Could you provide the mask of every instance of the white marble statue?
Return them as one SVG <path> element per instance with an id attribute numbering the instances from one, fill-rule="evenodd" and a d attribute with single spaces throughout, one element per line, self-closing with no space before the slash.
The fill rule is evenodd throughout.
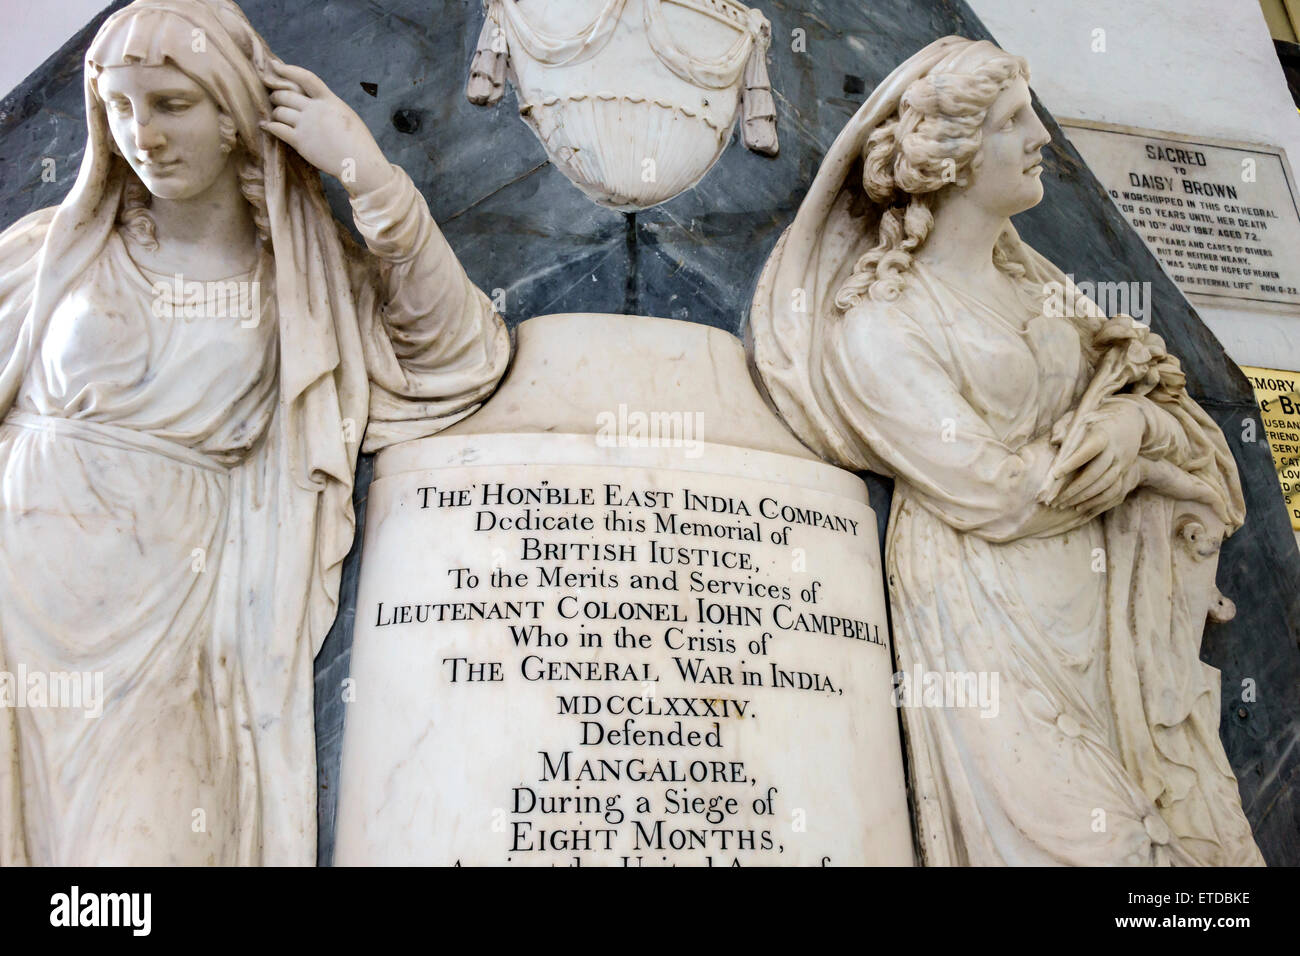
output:
<path id="1" fill-rule="evenodd" d="M 777 154 L 776 112 L 765 64 L 772 28 L 761 12 L 730 0 L 485 0 L 485 18 L 467 84 L 468 99 L 481 106 L 500 100 L 508 73 L 516 89 L 520 114 L 537 135 L 554 165 L 594 202 L 631 212 L 664 202 L 699 182 L 729 144 L 739 111 L 744 145 L 767 156 Z"/>
<path id="2" fill-rule="evenodd" d="M 880 85 L 835 141 L 796 218 L 765 266 L 751 314 L 752 361 L 772 400 L 798 435 L 826 459 L 896 479 L 885 560 L 919 845 L 926 864 L 1261 864 L 1218 733 L 1221 675 L 1198 658 L 1206 613 L 1225 620 L 1234 610 L 1213 585 L 1220 541 L 1244 522 L 1244 505 L 1236 467 L 1219 428 L 1186 393 L 1179 365 L 1155 334 L 1124 316 L 1108 319 L 1054 266 L 1020 240 L 1009 218 L 1042 200 L 1042 153 L 1050 138 L 1031 105 L 1027 65 L 990 43 L 947 37 L 918 52 Z M 1000 703 L 995 717 L 932 690 L 968 673 L 996 677 Z"/>
<path id="3" fill-rule="evenodd" d="M 492 389 L 508 363 L 508 335 L 486 297 L 471 285 L 406 173 L 389 164 L 359 118 L 312 73 L 278 61 L 231 0 L 138 0 L 106 20 L 85 57 L 87 144 L 78 178 L 62 205 L 26 216 L 0 239 L 0 673 L 99 675 L 103 713 L 46 705 L 0 707 L 0 864 L 313 864 L 316 836 L 312 661 L 335 616 L 341 564 L 353 540 L 352 484 L 357 451 L 428 435 L 470 413 Z M 368 253 L 347 238 L 325 203 L 318 169 L 343 180 Z"/>

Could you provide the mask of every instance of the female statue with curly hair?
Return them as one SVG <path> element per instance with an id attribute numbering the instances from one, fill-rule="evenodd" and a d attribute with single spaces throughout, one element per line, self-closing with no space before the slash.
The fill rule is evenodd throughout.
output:
<path id="1" fill-rule="evenodd" d="M 341 565 L 353 541 L 352 482 L 358 451 L 433 433 L 474 410 L 503 374 L 510 346 L 503 323 L 460 267 L 408 176 L 387 161 L 360 119 L 311 72 L 278 62 L 231 0 L 137 0 L 105 21 L 84 61 L 88 141 L 77 181 L 61 206 L 32 213 L 0 237 L 0 672 L 102 674 L 102 715 L 54 707 L 0 708 L 0 864 L 313 864 L 316 856 L 312 660 L 335 617 Z M 341 232 L 325 201 L 318 169 L 343 180 L 366 251 Z"/>
<path id="2" fill-rule="evenodd" d="M 1206 616 L 1232 613 L 1213 585 L 1219 542 L 1245 519 L 1236 467 L 1218 428 L 1186 394 L 1180 369 L 1156 335 L 1126 317 L 1106 318 L 1058 269 L 1021 242 L 1009 219 L 1042 200 L 1042 150 L 1051 139 L 1032 108 L 1027 65 L 990 43 L 948 37 L 919 52 L 883 82 L 836 140 L 798 214 L 768 261 L 753 304 L 750 329 L 755 367 L 772 401 L 804 442 L 834 463 L 895 478 L 885 557 L 897 663 L 896 700 L 926 704 L 903 712 L 920 855 L 926 864 L 1239 864 L 1260 862 L 1218 734 L 1219 678 L 1197 655 Z M 997 714 L 923 694 L 917 682 L 985 674 L 997 680 Z"/>

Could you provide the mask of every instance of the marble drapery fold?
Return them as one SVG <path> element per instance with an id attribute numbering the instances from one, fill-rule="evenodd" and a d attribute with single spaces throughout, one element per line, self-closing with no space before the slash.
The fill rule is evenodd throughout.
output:
<path id="1" fill-rule="evenodd" d="M 898 671 L 915 683 L 928 674 L 997 676 L 1001 697 L 996 717 L 960 705 L 908 707 L 903 713 L 922 859 L 929 864 L 1253 864 L 1261 862 L 1218 733 L 1219 673 L 1198 659 L 1205 616 L 1225 604 L 1213 585 L 1219 543 L 1245 520 L 1237 469 L 1220 431 L 1177 380 L 1151 394 L 1123 393 L 1113 400 L 1137 402 L 1149 424 L 1142 454 L 1160 462 L 1168 489 L 1194 489 L 1196 500 L 1144 487 L 1099 518 L 1045 506 L 1036 500 L 1057 452 L 1052 428 L 1080 399 L 1097 369 L 1107 317 L 1008 226 L 994 256 L 1029 301 L 1023 316 L 1002 314 L 913 262 L 902 294 L 892 303 L 866 299 L 842 313 L 833 300 L 861 255 L 871 247 L 880 210 L 867 199 L 859 182 L 863 147 L 872 131 L 897 113 L 901 95 L 917 78 L 981 54 L 970 41 L 950 36 L 926 47 L 885 79 L 836 139 L 793 223 L 771 254 L 756 291 L 747 336 L 755 369 L 771 401 L 807 446 L 839 465 L 896 479 L 885 552 Z M 1054 314 L 1042 301 L 1054 288 L 1067 306 Z"/>
<path id="2" fill-rule="evenodd" d="M 352 202 L 369 254 L 343 235 L 325 200 L 318 173 L 257 124 L 268 116 L 269 49 L 232 3 L 213 0 L 151 0 L 130 5 L 106 21 L 86 58 L 87 147 L 76 183 L 60 208 L 31 214 L 0 236 L 0 453 L 5 482 L 0 528 L 7 560 L 0 588 L 0 670 L 12 671 L 28 653 L 50 670 L 104 669 L 107 700 L 102 718 L 80 727 L 56 711 L 0 710 L 0 863 L 137 862 L 311 864 L 316 860 L 312 662 L 335 616 L 340 570 L 353 539 L 352 482 L 358 452 L 435 432 L 473 411 L 503 374 L 510 346 L 503 322 L 459 266 L 410 179 L 396 167 L 386 185 Z M 49 334 L 61 311 L 80 308 L 78 336 L 119 313 L 101 308 L 83 286 L 119 242 L 114 226 L 130 169 L 114 150 L 94 81 L 101 66 L 125 61 L 174 64 L 200 83 L 234 121 L 241 141 L 261 162 L 267 211 L 267 306 L 278 386 L 249 420 L 248 452 L 230 462 L 205 454 L 200 434 L 155 435 L 122 420 L 123 409 L 145 400 L 123 393 L 88 414 L 56 389 L 33 390 L 34 368 L 61 383 L 74 356 Z M 107 615 L 74 586 L 78 556 L 85 556 L 85 582 L 101 571 L 114 588 L 115 611 Z M 162 373 L 175 354 L 148 355 L 138 378 L 121 379 L 121 364 L 81 370 L 95 380 L 137 383 Z M 123 617 L 138 588 L 173 582 L 180 597 Z M 147 511 L 183 488 L 185 506 L 167 527 Z M 84 468 L 81 485 L 40 484 L 46 467 Z M 205 808 L 208 838 L 173 831 Z M 175 563 L 198 548 L 205 570 L 177 576 Z M 93 512 L 93 528 L 48 516 L 61 499 L 73 520 Z M 140 777 L 149 760 L 141 745 L 156 750 L 166 774 Z M 117 537 L 134 531 L 142 544 L 136 557 L 124 552 Z M 35 540 L 32 516 L 63 538 Z M 203 396 L 218 409 L 232 396 Z M 60 558 L 20 563 L 28 553 Z M 141 796 L 152 783 L 162 796 Z M 107 342 L 135 341 L 108 333 Z"/>

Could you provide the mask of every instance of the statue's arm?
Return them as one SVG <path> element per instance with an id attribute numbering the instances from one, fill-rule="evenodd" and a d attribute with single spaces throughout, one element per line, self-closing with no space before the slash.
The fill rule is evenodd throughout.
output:
<path id="1" fill-rule="evenodd" d="M 488 299 L 469 279 L 428 209 L 427 203 L 404 171 L 393 165 L 391 178 L 382 187 L 352 199 L 355 224 L 378 263 L 378 308 L 395 356 L 409 372 L 483 368 L 484 375 L 503 369 L 506 356 L 500 350 L 505 335 L 504 324 Z"/>
<path id="2" fill-rule="evenodd" d="M 427 203 L 404 171 L 393 165 L 391 178 L 380 187 L 352 198 L 354 221 L 374 259 L 374 315 L 359 315 L 368 374 L 372 382 L 371 426 L 364 445 L 368 451 L 421 434 L 430 434 L 469 411 L 490 394 L 504 372 L 509 356 L 509 337 L 503 321 L 486 296 L 471 282 L 429 211 Z"/>
<path id="3" fill-rule="evenodd" d="M 1092 439 L 1094 444 L 1112 445 L 1114 418 L 1118 416 L 1138 423 L 1139 437 L 1133 471 L 1120 477 L 1099 496 L 1110 500 L 1100 508 L 1105 511 L 1121 500 L 1136 478 L 1136 484 L 1173 499 L 1201 502 L 1211 506 L 1229 528 L 1239 527 L 1244 518 L 1244 508 L 1236 466 L 1219 426 L 1187 394 L 1180 365 L 1174 357 L 1165 355 L 1163 342 L 1149 332 L 1138 339 L 1153 338 L 1160 384 L 1155 390 L 1141 393 L 1126 389 L 1103 399 L 1099 408 L 1103 418 L 1111 418 Z M 1107 328 L 1115 324 L 1137 328 L 1126 315 L 1107 320 L 1093 302 L 1081 296 L 1077 302 L 1085 307 L 1074 311 L 1096 313 L 1094 322 L 1079 329 L 1083 351 L 1093 356 L 1093 380 L 1087 388 L 1091 393 L 1100 381 L 1103 392 L 1115 386 L 1113 363 L 1108 363 L 1107 349 L 1123 351 L 1124 337 Z M 1076 485 L 1087 481 L 1085 468 L 1073 481 Z M 1079 505 L 1066 491 L 1060 500 Z"/>
<path id="4" fill-rule="evenodd" d="M 390 164 L 360 117 L 309 70 L 275 61 L 270 64 L 281 79 L 270 98 L 275 109 L 263 128 L 289 145 L 312 166 L 339 179 L 350 196 L 355 223 L 375 261 L 358 288 L 358 319 L 371 395 L 369 422 L 363 449 L 371 452 L 391 443 L 432 434 L 473 410 L 493 390 L 508 362 L 509 340 L 504 324 L 484 295 L 469 280 L 432 217 L 426 203 L 404 171 Z"/>
<path id="5" fill-rule="evenodd" d="M 867 315 L 855 316 L 856 308 L 845 316 L 834 379 L 840 414 L 881 471 L 907 484 L 925 507 L 954 529 L 996 542 L 1064 532 L 1088 522 L 1090 514 L 1074 508 L 1051 508 L 1038 503 L 1037 496 L 1057 451 L 1046 434 L 1014 449 L 998 438 L 981 414 L 966 400 L 920 326 L 894 308 L 872 304 Z"/>
<path id="6" fill-rule="evenodd" d="M 1146 396 L 1124 393 L 1113 397 L 1110 401 L 1131 404 L 1143 419 L 1143 437 L 1140 452 L 1143 458 L 1167 461 L 1176 465 L 1186 462 L 1192 453 L 1190 440 L 1184 425 L 1168 411 Z"/>

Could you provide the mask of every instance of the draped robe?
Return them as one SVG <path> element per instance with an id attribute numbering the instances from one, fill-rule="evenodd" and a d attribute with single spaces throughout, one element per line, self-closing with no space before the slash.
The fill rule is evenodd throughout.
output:
<path id="1" fill-rule="evenodd" d="M 947 36 L 925 47 L 885 78 L 836 138 L 792 222 L 760 275 L 746 338 L 757 377 L 771 403 L 805 444 L 831 462 L 895 478 L 885 561 L 913 808 L 921 859 L 927 864 L 1262 864 L 1219 736 L 1220 674 L 1198 657 L 1207 613 L 1227 614 L 1231 604 L 1214 588 L 1219 546 L 1246 518 L 1236 465 L 1218 426 L 1187 394 L 1178 372 L 1155 393 L 1122 392 L 1108 400 L 1131 402 L 1145 423 L 1141 455 L 1158 467 L 1164 484 L 1142 487 L 1099 517 L 1041 505 L 1037 497 L 1057 452 L 1051 433 L 1056 420 L 1074 408 L 1098 369 L 1106 317 L 1061 270 L 1024 243 L 1009 224 L 993 256 L 1025 301 L 1015 313 L 981 302 L 912 259 L 894 302 L 868 298 L 842 312 L 834 300 L 861 257 L 878 243 L 883 208 L 867 199 L 862 184 L 862 157 L 873 133 L 896 116 L 906 90 L 929 72 L 967 73 L 1000 50 L 989 42 Z M 917 683 L 980 679 L 996 690 L 992 701 L 929 700 Z M 1043 301 L 1054 289 L 1059 309 Z"/>
<path id="2" fill-rule="evenodd" d="M 475 410 L 503 374 L 510 347 L 504 323 L 464 273 L 408 176 L 395 166 L 385 184 L 352 200 L 353 216 L 369 250 L 359 249 L 334 222 L 316 171 L 257 125 L 268 113 L 269 52 L 234 4 L 221 0 L 140 0 L 108 19 L 87 56 L 87 149 L 77 181 L 62 206 L 34 213 L 0 234 L 0 672 L 82 672 L 103 675 L 102 715 L 61 707 L 0 707 L 0 864 L 315 864 L 315 784 L 312 662 L 336 615 L 340 569 L 353 540 L 352 482 L 358 452 L 434 433 Z M 115 224 L 129 170 L 113 150 L 93 81 L 100 64 L 126 61 L 180 64 L 214 96 L 261 161 L 269 232 L 256 273 L 230 280 L 259 286 L 260 316 L 253 321 L 198 302 L 186 317 L 165 317 L 166 280 L 137 267 Z M 196 29 L 207 39 L 200 54 L 189 46 Z"/>
<path id="3" fill-rule="evenodd" d="M 1103 517 L 1044 506 L 1035 496 L 1056 456 L 1050 428 L 1077 403 L 1093 374 L 1084 342 L 1096 319 L 1073 320 L 1029 308 L 1010 316 L 962 292 L 917 263 L 898 302 L 855 306 L 834 329 L 826 350 L 828 391 L 863 448 L 869 468 L 896 479 L 884 556 L 920 844 L 930 864 L 1245 864 L 1259 861 L 1218 736 L 1219 672 L 1198 660 L 1199 637 L 1214 590 L 1215 554 L 1226 527 L 1210 508 L 1141 490 Z M 1198 455 L 1181 424 L 1151 402 L 1131 395 L 1148 422 L 1141 454 L 1186 466 Z M 922 684 L 969 674 L 992 682 L 993 704 L 926 698 Z M 1205 529 L 1201 551 L 1169 536 L 1184 518 Z"/>

